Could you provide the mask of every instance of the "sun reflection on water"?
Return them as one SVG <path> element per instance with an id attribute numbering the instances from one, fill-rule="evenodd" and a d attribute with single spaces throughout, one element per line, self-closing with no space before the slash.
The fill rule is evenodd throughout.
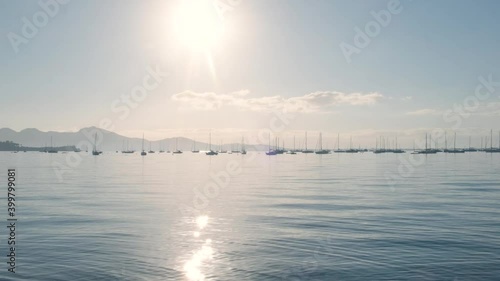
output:
<path id="1" fill-rule="evenodd" d="M 200 216 L 196 218 L 196 222 L 198 226 L 199 229 L 201 230 L 205 228 L 208 223 L 208 216 Z"/>
<path id="2" fill-rule="evenodd" d="M 213 255 L 212 240 L 210 239 L 206 239 L 200 249 L 199 248 L 185 264 L 183 268 L 187 278 L 192 281 L 201 281 L 205 280 L 205 275 L 202 271 L 202 267 L 209 261 L 211 260 Z M 194 231 L 193 236 L 196 238 L 200 237 L 202 233 L 200 232 L 208 225 L 208 216 L 200 216 L 196 218 L 197 231 Z"/>

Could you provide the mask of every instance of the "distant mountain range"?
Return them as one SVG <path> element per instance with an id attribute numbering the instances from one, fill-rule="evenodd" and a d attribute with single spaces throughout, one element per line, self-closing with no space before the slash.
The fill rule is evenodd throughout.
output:
<path id="1" fill-rule="evenodd" d="M 51 147 L 51 138 L 53 147 L 75 146 L 84 150 L 92 150 L 92 147 L 87 148 L 82 144 L 93 145 L 95 136 L 97 133 L 97 149 L 103 151 L 112 151 L 131 150 L 140 151 L 142 146 L 142 138 L 130 138 L 102 129 L 94 127 L 82 128 L 77 132 L 53 132 L 55 131 L 44 132 L 33 128 L 25 129 L 19 132 L 6 128 L 0 129 L 0 141 L 11 141 L 25 147 Z M 145 140 L 145 150 L 149 150 L 151 145 L 151 149 L 157 151 L 161 149 L 171 151 L 175 149 L 177 139 L 177 148 L 184 151 L 192 151 L 194 140 L 182 137 L 177 138 L 167 138 L 156 141 Z M 268 150 L 267 146 L 245 144 L 247 150 Z M 200 142 L 196 142 L 196 150 L 208 150 L 208 143 Z M 223 150 L 239 149 L 240 143 L 236 144 L 223 144 Z M 212 144 L 212 149 L 216 150 L 220 150 L 220 145 L 216 145 Z"/>

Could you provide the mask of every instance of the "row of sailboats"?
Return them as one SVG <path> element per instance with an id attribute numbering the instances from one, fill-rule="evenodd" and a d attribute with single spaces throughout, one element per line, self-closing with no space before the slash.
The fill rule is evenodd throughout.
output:
<path id="1" fill-rule="evenodd" d="M 305 149 L 303 150 L 298 151 L 299 152 L 307 154 L 315 153 L 316 154 L 327 154 L 331 152 L 330 150 L 324 149 L 323 148 L 322 137 L 322 133 L 319 134 L 319 141 L 318 143 L 319 149 L 315 151 L 311 150 L 307 148 L 307 132 L 305 132 Z M 266 155 L 272 156 L 285 153 L 285 149 L 284 142 L 282 147 L 280 149 L 279 142 L 279 141 L 276 137 L 276 142 L 275 149 L 272 149 L 271 144 L 271 137 L 269 133 L 269 142 L 268 146 L 269 148 L 267 152 L 266 151 Z M 293 149 L 286 152 L 288 154 L 295 155 L 297 151 L 295 145 L 295 137 L 294 135 L 293 142 Z"/>
<path id="2" fill-rule="evenodd" d="M 209 133 L 209 149 L 205 154 L 209 156 L 214 156 L 219 154 L 219 152 L 212 150 L 211 137 L 211 133 Z M 175 151 L 171 152 L 174 154 L 182 154 L 183 152 L 179 149 L 178 148 L 178 138 L 176 138 L 176 147 Z M 242 147 L 241 151 L 237 151 L 242 154 L 246 154 L 247 153 L 245 149 L 244 143 L 244 139 L 242 137 L 242 142 L 241 147 Z M 192 153 L 199 153 L 199 150 L 196 150 L 196 140 L 195 142 L 194 140 Z M 148 155 L 147 154 L 144 150 L 144 134 L 143 136 L 143 147 L 141 155 L 144 156 Z M 222 145 L 221 147 L 221 152 L 222 150 Z"/>
<path id="3" fill-rule="evenodd" d="M 387 145 L 387 140 L 382 137 L 380 137 L 376 139 L 376 147 L 374 151 L 373 152 L 377 154 L 384 153 L 405 153 L 405 151 L 399 148 L 398 147 L 398 139 L 396 136 L 395 140 L 395 144 L 394 148 L 389 148 L 388 149 L 389 145 Z"/>
<path id="4" fill-rule="evenodd" d="M 445 140 L 444 149 L 438 149 L 437 141 L 434 148 L 432 148 L 432 136 L 428 136 L 428 134 L 425 135 L 426 140 L 425 145 L 425 149 L 421 150 L 417 150 L 414 148 L 413 154 L 435 154 L 439 152 L 448 153 L 453 153 L 478 152 L 480 151 L 490 153 L 500 153 L 500 131 L 499 134 L 499 144 L 498 148 L 493 147 L 493 130 L 491 130 L 490 137 L 490 145 L 491 146 L 487 147 L 487 138 L 485 138 L 484 145 L 483 149 L 483 138 L 481 138 L 481 149 L 479 149 L 472 147 L 472 139 L 469 135 L 469 140 L 468 147 L 461 149 L 457 148 L 456 143 L 457 136 L 455 132 L 453 142 L 453 148 L 448 148 L 448 139 L 446 131 L 445 134 Z"/>
<path id="5" fill-rule="evenodd" d="M 450 153 L 460 153 L 481 151 L 493 153 L 500 153 L 500 131 L 499 134 L 499 148 L 493 147 L 493 130 L 491 130 L 489 146 L 487 149 L 487 140 L 485 140 L 484 149 L 476 149 L 471 146 L 471 137 L 469 137 L 469 147 L 465 149 L 457 149 L 456 142 L 457 136 L 455 132 L 453 142 L 453 148 L 448 148 L 448 137 L 445 131 L 445 145 L 443 150 L 437 149 L 437 141 L 434 149 L 432 146 L 432 136 L 425 134 L 425 149 L 417 150 L 414 148 L 413 154 L 435 154 L 439 152 Z M 266 154 L 271 156 L 285 153 L 294 155 L 298 152 L 308 154 L 312 153 L 319 154 L 330 154 L 332 151 L 323 148 L 323 140 L 322 133 L 319 133 L 318 145 L 316 150 L 311 150 L 307 148 L 307 131 L 305 134 L 304 150 L 297 150 L 295 147 L 295 135 L 293 139 L 293 149 L 286 152 L 284 142 L 282 147 L 279 146 L 279 139 L 276 137 L 274 150 L 271 145 L 271 137 L 269 133 L 269 148 Z M 398 148 L 398 138 L 395 139 L 395 148 L 386 148 L 386 140 L 380 137 L 380 141 L 377 137 L 376 146 L 372 153 L 405 153 L 405 150 Z M 340 133 L 337 139 L 337 149 L 332 152 L 338 153 L 355 153 L 369 151 L 366 149 L 354 149 L 352 146 L 352 138 L 351 136 L 349 149 L 344 150 L 340 149 Z M 209 133 L 209 150 L 204 154 L 211 156 L 226 152 L 222 148 L 222 143 L 219 151 L 213 151 L 211 141 L 211 133 Z M 99 155 L 103 152 L 97 150 L 97 134 L 95 134 L 94 143 L 92 153 L 94 155 Z M 246 154 L 243 137 L 241 143 L 241 150 L 231 150 L 231 153 L 237 153 Z M 178 138 L 176 138 L 176 147 L 172 154 L 180 154 L 184 153 L 178 147 Z M 145 157 L 148 153 L 144 148 L 144 135 L 143 133 L 141 155 Z M 200 151 L 196 149 L 196 141 L 194 141 L 192 153 L 199 153 Z M 128 150 L 128 142 L 127 144 L 127 150 L 122 151 L 122 153 L 134 153 L 134 150 Z M 50 153 L 57 153 L 56 149 L 45 150 Z M 155 153 L 151 148 L 151 141 L 150 146 L 149 153 Z M 160 148 L 160 153 L 164 151 Z M 52 137 L 51 139 L 51 148 L 52 146 Z"/>

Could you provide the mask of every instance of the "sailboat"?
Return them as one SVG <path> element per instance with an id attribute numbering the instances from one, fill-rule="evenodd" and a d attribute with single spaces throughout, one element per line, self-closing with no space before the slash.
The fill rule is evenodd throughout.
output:
<path id="1" fill-rule="evenodd" d="M 269 142 L 268 147 L 269 145 L 268 152 L 267 150 L 266 155 L 271 156 L 277 155 L 277 154 L 276 150 L 272 150 L 271 147 L 271 137 L 269 133 Z"/>
<path id="2" fill-rule="evenodd" d="M 141 156 L 146 156 L 147 154 L 147 153 L 144 149 L 144 135 L 143 133 L 142 145 L 142 149 Z"/>
<path id="3" fill-rule="evenodd" d="M 376 138 L 376 147 L 373 153 L 378 154 L 391 152 L 394 152 L 387 149 L 386 150 L 385 139 L 383 136 L 378 137 L 380 138 Z"/>
<path id="4" fill-rule="evenodd" d="M 51 139 L 51 149 L 46 152 L 51 153 L 58 153 L 58 151 L 53 148 L 52 136 Z"/>
<path id="5" fill-rule="evenodd" d="M 276 143 L 275 150 L 277 154 L 284 154 L 285 150 L 284 149 L 284 141 L 282 141 L 282 145 L 280 148 L 280 141 L 278 137 L 276 139 Z"/>
<path id="6" fill-rule="evenodd" d="M 101 154 L 103 152 L 99 152 L 97 149 L 97 145 L 96 143 L 97 137 L 97 133 L 95 133 L 94 144 L 93 148 L 92 155 L 96 156 Z"/>
<path id="7" fill-rule="evenodd" d="M 211 131 L 209 134 L 209 151 L 205 153 L 207 154 L 205 155 L 213 156 L 218 155 L 218 152 L 212 150 L 211 145 Z"/>
<path id="8" fill-rule="evenodd" d="M 340 147 L 340 134 L 339 132 L 337 139 L 337 150 L 333 151 L 336 153 L 343 153 L 347 152 L 345 150 L 341 150 Z"/>
<path id="9" fill-rule="evenodd" d="M 449 149 L 448 148 L 447 136 L 447 132 L 445 130 L 445 147 L 443 151 L 443 152 L 448 153 Z"/>
<path id="10" fill-rule="evenodd" d="M 241 154 L 243 155 L 247 154 L 247 152 L 245 148 L 244 141 L 244 137 L 242 137 L 241 150 Z"/>
<path id="11" fill-rule="evenodd" d="M 468 152 L 476 152 L 479 150 L 477 149 L 472 147 L 471 144 L 471 136 L 469 136 L 469 144 L 468 148 L 463 151 Z"/>
<path id="12" fill-rule="evenodd" d="M 500 153 L 500 131 L 499 134 L 499 146 L 498 148 L 494 148 L 493 145 L 493 130 L 491 130 L 490 141 L 490 148 L 486 148 L 484 151 L 488 153 Z"/>
<path id="13" fill-rule="evenodd" d="M 159 153 L 165 153 L 165 152 L 163 148 L 162 142 L 160 140 L 159 145 Z"/>
<path id="14" fill-rule="evenodd" d="M 396 153 L 405 153 L 405 151 L 401 149 L 398 148 L 398 140 L 396 136 L 395 141 L 395 149 L 391 152 Z"/>
<path id="15" fill-rule="evenodd" d="M 437 151 L 430 148 L 428 148 L 428 136 L 426 133 L 425 137 L 426 139 L 425 146 L 425 150 L 421 150 L 415 152 L 418 154 L 436 154 L 437 152 Z"/>
<path id="16" fill-rule="evenodd" d="M 150 148 L 148 153 L 151 153 L 149 154 L 154 153 L 156 152 L 152 150 L 151 147 L 151 141 L 149 141 L 149 148 Z"/>
<path id="17" fill-rule="evenodd" d="M 445 152 L 450 153 L 465 153 L 465 150 L 457 149 L 456 146 L 456 133 L 455 131 L 454 138 L 454 148 L 452 150 L 448 149 L 445 150 Z"/>
<path id="18" fill-rule="evenodd" d="M 287 154 L 296 155 L 295 142 L 295 135 L 293 139 L 294 140 L 293 143 L 293 150 L 289 150 L 287 153 Z"/>
<path id="19" fill-rule="evenodd" d="M 385 152 L 381 150 L 383 149 L 379 149 L 379 146 L 378 137 L 376 137 L 376 142 L 375 149 L 373 151 L 374 154 L 379 154 Z"/>
<path id="20" fill-rule="evenodd" d="M 134 150 L 129 150 L 128 140 L 127 139 L 126 149 L 122 151 L 122 153 L 127 154 L 131 154 L 135 152 Z"/>
<path id="21" fill-rule="evenodd" d="M 223 150 L 223 144 L 221 139 L 220 144 L 220 148 L 219 153 L 227 153 L 227 150 Z"/>
<path id="22" fill-rule="evenodd" d="M 307 148 L 307 130 L 305 133 L 305 149 L 301 152 L 304 153 L 312 153 L 315 151 L 309 150 Z"/>
<path id="23" fill-rule="evenodd" d="M 199 153 L 199 150 L 196 150 L 196 140 L 193 140 L 193 148 L 192 153 Z"/>
<path id="24" fill-rule="evenodd" d="M 350 138 L 350 148 L 344 152 L 349 153 L 357 153 L 360 151 L 357 149 L 353 149 L 352 146 L 352 135 Z"/>
<path id="25" fill-rule="evenodd" d="M 320 131 L 319 136 L 319 150 L 314 153 L 319 154 L 327 154 L 331 151 L 327 150 L 324 150 L 322 147 L 322 134 Z"/>
<path id="26" fill-rule="evenodd" d="M 183 152 L 182 151 L 178 149 L 178 138 L 176 138 L 176 150 L 173 152 L 171 153 L 176 154 L 182 154 Z"/>
<path id="27" fill-rule="evenodd" d="M 239 148 L 237 143 L 233 144 L 231 144 L 231 149 L 230 153 L 235 153 L 237 154 L 241 152 Z"/>

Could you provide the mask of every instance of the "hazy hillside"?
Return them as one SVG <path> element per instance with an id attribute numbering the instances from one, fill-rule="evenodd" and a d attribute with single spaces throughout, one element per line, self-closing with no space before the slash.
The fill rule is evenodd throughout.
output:
<path id="1" fill-rule="evenodd" d="M 34 128 L 27 129 L 17 132 L 8 128 L 4 128 L 0 129 L 0 141 L 12 141 L 23 146 L 32 147 L 50 147 L 52 142 L 52 146 L 56 147 L 74 145 L 85 150 L 85 145 L 93 145 L 95 136 L 97 132 L 97 139 L 98 149 L 104 151 L 112 151 L 129 149 L 139 151 L 142 146 L 142 139 L 138 138 L 130 138 L 108 131 L 94 127 L 80 129 L 78 132 L 52 132 L 54 131 L 44 132 Z M 145 140 L 145 150 L 152 149 L 156 151 L 161 148 L 164 150 L 174 150 L 176 146 L 176 138 L 168 138 L 158 141 L 153 141 Z M 178 149 L 185 151 L 190 151 L 193 147 L 193 140 L 188 138 L 180 137 L 177 140 Z M 254 146 L 247 144 L 247 150 L 266 150 L 267 146 L 258 145 Z M 196 142 L 196 148 L 199 150 L 208 150 L 208 143 L 200 142 Z M 224 150 L 230 150 L 232 146 L 235 150 L 241 144 L 223 144 Z M 220 145 L 212 145 L 212 149 L 220 150 Z"/>

